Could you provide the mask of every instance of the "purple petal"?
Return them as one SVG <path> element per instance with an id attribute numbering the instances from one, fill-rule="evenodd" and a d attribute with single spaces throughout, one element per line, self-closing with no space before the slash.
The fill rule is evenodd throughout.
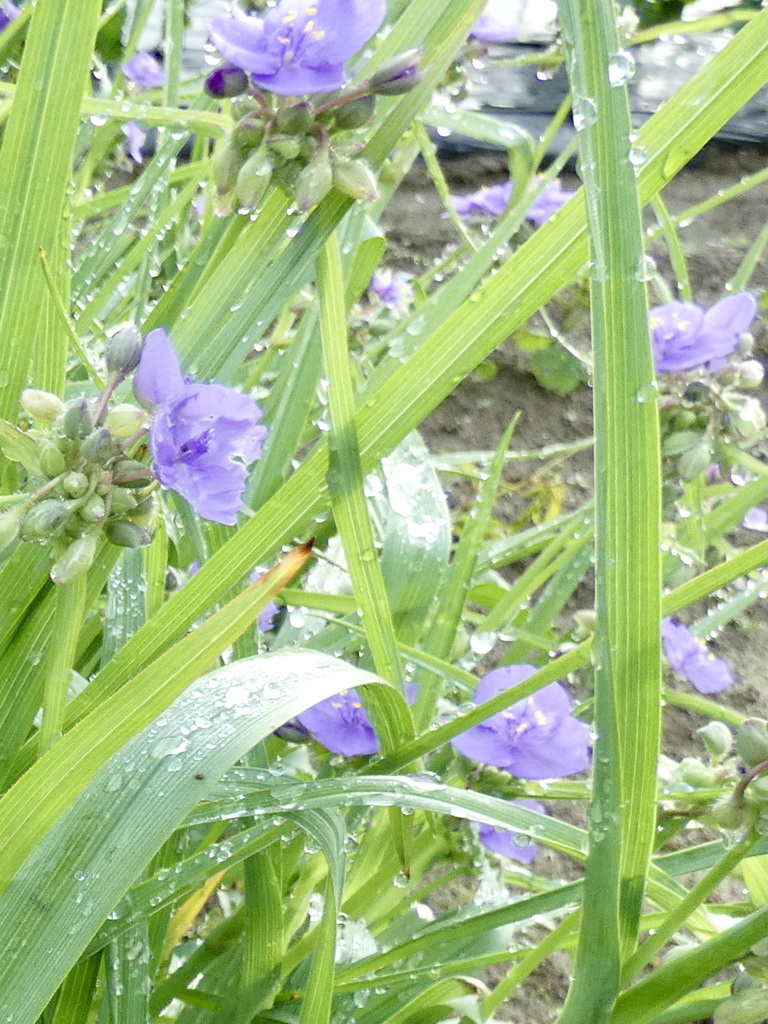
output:
<path id="1" fill-rule="evenodd" d="M 255 84 L 265 90 L 280 95 L 294 96 L 335 91 L 346 83 L 347 77 L 343 63 L 326 67 L 306 67 L 294 62 L 282 66 L 272 74 L 262 74 L 252 73 L 252 78 Z"/>
<path id="2" fill-rule="evenodd" d="M 509 0 L 489 0 L 483 12 L 473 26 L 471 36 L 483 42 L 499 43 L 513 40 L 517 35 L 518 5 L 510 3 Z"/>
<path id="3" fill-rule="evenodd" d="M 486 702 L 500 693 L 509 689 L 524 681 L 534 674 L 537 670 L 534 666 L 526 664 L 504 666 L 493 670 L 485 675 L 478 684 L 473 697 L 473 702 L 478 705 Z"/>
<path id="4" fill-rule="evenodd" d="M 728 296 L 716 303 L 704 316 L 703 328 L 707 331 L 720 330 L 739 336 L 748 329 L 757 312 L 757 304 L 754 296 L 747 292 L 743 292 L 734 295 Z"/>
<path id="5" fill-rule="evenodd" d="M 479 829 L 479 837 L 482 843 L 489 849 L 498 854 L 523 863 L 531 863 L 535 858 L 540 848 L 527 837 L 513 829 L 498 829 L 488 824 L 480 824 Z M 524 807 L 541 814 L 546 814 L 546 808 L 536 800 L 522 799 L 513 801 L 514 805 Z"/>
<path id="6" fill-rule="evenodd" d="M 134 121 L 130 121 L 125 123 L 122 127 L 122 132 L 126 136 L 128 152 L 131 159 L 138 164 L 143 161 L 143 146 L 146 140 L 146 134 L 141 128 L 138 123 Z"/>
<path id="7" fill-rule="evenodd" d="M 734 684 L 735 680 L 732 671 L 726 662 L 701 649 L 696 656 L 687 660 L 684 667 L 683 673 L 694 688 L 699 692 L 709 694 L 720 692 Z"/>
<path id="8" fill-rule="evenodd" d="M 21 9 L 9 0 L 0 4 L 0 34 L 21 14 Z"/>
<path id="9" fill-rule="evenodd" d="M 661 624 L 661 632 L 664 654 L 671 667 L 678 672 L 683 672 L 683 667 L 687 659 L 698 656 L 702 649 L 702 645 L 687 627 L 679 623 L 671 617 L 666 617 Z"/>
<path id="10" fill-rule="evenodd" d="M 244 70 L 262 74 L 272 74 L 277 71 L 280 65 L 280 57 L 268 51 L 264 37 L 264 25 L 261 19 L 243 14 L 236 6 L 233 11 L 234 18 L 224 17 L 212 19 L 207 25 L 211 41 L 225 58 L 234 65 Z"/>
<path id="11" fill-rule="evenodd" d="M 498 729 L 492 724 L 497 716 L 493 716 L 488 722 L 471 728 L 457 736 L 451 741 L 453 746 L 465 757 L 471 760 L 504 768 L 510 757 L 511 744 L 506 730 Z"/>
<path id="12" fill-rule="evenodd" d="M 526 213 L 526 218 L 539 227 L 553 216 L 575 194 L 572 190 L 564 189 L 558 180 L 549 183 L 541 194 L 534 202 Z"/>
<path id="13" fill-rule="evenodd" d="M 183 390 L 185 383 L 180 364 L 167 332 L 162 327 L 152 331 L 147 335 L 139 366 L 135 375 L 133 385 L 136 396 L 140 403 L 149 408 L 162 404 L 166 399 Z"/>
<path id="14" fill-rule="evenodd" d="M 518 778 L 534 780 L 565 777 L 587 769 L 591 761 L 591 736 L 588 725 L 570 717 L 555 725 L 554 729 L 540 728 L 531 728 L 522 735 L 515 747 L 511 751 L 505 769 Z"/>
<path id="15" fill-rule="evenodd" d="M 758 532 L 768 532 L 768 513 L 764 508 L 757 507 L 752 509 L 745 515 L 742 526 L 746 529 Z"/>
<path id="16" fill-rule="evenodd" d="M 512 189 L 512 183 L 508 181 L 492 186 L 484 186 L 476 192 L 466 195 L 451 196 L 451 202 L 459 216 L 463 219 L 469 219 L 475 216 L 482 216 L 495 218 L 503 214 L 510 201 Z"/>
<path id="17" fill-rule="evenodd" d="M 281 30 L 289 13 L 297 13 L 290 25 L 295 26 L 294 47 L 300 54 L 300 63 L 314 67 L 341 63 L 354 55 L 370 40 L 380 27 L 386 14 L 386 0 L 298 0 L 282 0 L 265 19 L 265 29 L 268 22 L 281 20 Z"/>
<path id="18" fill-rule="evenodd" d="M 163 68 L 159 61 L 150 53 L 145 51 L 141 51 L 136 53 L 122 65 L 122 70 L 125 76 L 133 82 L 143 88 L 153 88 L 160 87 L 164 84 L 166 76 Z"/>
<path id="19" fill-rule="evenodd" d="M 373 727 L 355 689 L 349 689 L 323 701 L 297 716 L 300 724 L 311 732 L 320 743 L 333 752 L 345 756 L 368 755 L 378 753 L 379 745 Z"/>
<path id="20" fill-rule="evenodd" d="M 680 302 L 673 302 L 651 309 L 649 315 L 649 323 L 652 334 L 656 368 L 658 372 L 676 372 L 703 365 L 709 356 L 708 351 L 702 349 L 700 338 L 702 325 L 704 320 L 704 309 L 692 303 Z"/>

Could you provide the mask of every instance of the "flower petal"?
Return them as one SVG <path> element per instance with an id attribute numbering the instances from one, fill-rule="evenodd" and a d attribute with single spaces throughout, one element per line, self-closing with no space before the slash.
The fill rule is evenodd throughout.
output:
<path id="1" fill-rule="evenodd" d="M 169 398 L 183 390 L 185 383 L 180 364 L 167 332 L 162 327 L 152 331 L 146 336 L 145 343 L 140 362 L 133 383 L 134 392 L 140 403 L 149 408 L 160 405 Z"/>
<path id="2" fill-rule="evenodd" d="M 704 314 L 703 329 L 707 331 L 720 330 L 733 334 L 740 335 L 748 329 L 757 312 L 757 304 L 754 296 L 747 292 L 743 292 L 728 296 L 718 302 Z"/>
<path id="3" fill-rule="evenodd" d="M 348 81 L 343 63 L 321 67 L 307 67 L 293 61 L 280 67 L 273 73 L 252 73 L 252 78 L 255 84 L 265 90 L 280 95 L 296 96 L 334 91 L 342 87 Z"/>
<path id="4" fill-rule="evenodd" d="M 314 8 L 318 12 L 310 17 L 314 27 L 307 33 L 313 37 L 306 49 L 306 62 L 314 66 L 341 63 L 356 54 L 374 35 L 380 27 L 386 14 L 386 0 L 314 0 L 309 0 L 307 14 Z M 288 5 L 287 0 L 277 6 Z M 296 3 L 290 3 L 290 7 L 295 7 Z"/>
<path id="5" fill-rule="evenodd" d="M 235 17 L 221 17 L 212 19 L 207 25 L 211 41 L 225 58 L 237 67 L 247 71 L 263 74 L 271 74 L 277 71 L 280 65 L 280 57 L 268 49 L 264 34 L 264 25 L 261 19 L 247 15 L 235 7 L 233 13 Z"/>

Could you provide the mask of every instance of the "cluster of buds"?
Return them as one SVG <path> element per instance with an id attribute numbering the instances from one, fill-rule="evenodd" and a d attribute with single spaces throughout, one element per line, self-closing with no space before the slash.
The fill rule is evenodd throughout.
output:
<path id="1" fill-rule="evenodd" d="M 709 756 L 709 764 L 689 756 L 676 766 L 668 780 L 668 791 L 720 790 L 721 794 L 710 807 L 709 812 L 713 821 L 722 828 L 732 830 L 765 827 L 766 801 L 768 794 L 768 723 L 764 719 L 752 718 L 747 720 L 737 729 L 735 741 L 729 728 L 722 722 L 714 721 L 698 730 Z"/>
<path id="2" fill-rule="evenodd" d="M 155 479 L 150 469 L 134 456 L 146 432 L 147 413 L 131 404 L 109 404 L 116 388 L 139 363 L 143 343 L 138 329 L 130 326 L 118 331 L 108 342 L 106 357 L 109 379 L 102 393 L 92 400 L 83 397 L 64 403 L 54 394 L 32 389 L 22 392 L 21 405 L 33 423 L 25 433 L 6 422 L 2 437 L 10 440 L 5 453 L 23 464 L 26 475 L 24 490 L 11 497 L 12 504 L 0 517 L 0 550 L 20 537 L 23 541 L 52 544 L 55 560 L 50 574 L 55 583 L 65 583 L 89 569 L 104 538 L 122 547 L 137 547 L 151 542 L 158 510 Z"/>
<path id="3" fill-rule="evenodd" d="M 208 93 L 219 98 L 230 98 L 235 125 L 217 147 L 212 161 L 219 213 L 225 215 L 234 208 L 247 213 L 259 206 L 271 182 L 292 196 L 297 210 L 304 212 L 318 204 L 333 187 L 357 200 L 375 201 L 378 197 L 378 183 L 370 166 L 358 156 L 363 144 L 354 133 L 370 124 L 374 117 L 377 95 L 394 95 L 409 91 L 421 81 L 418 66 L 421 51 L 413 50 L 401 55 L 374 73 L 361 87 L 319 103 L 309 98 L 287 102 L 284 98 L 267 93 L 251 85 L 247 74 L 239 68 L 224 66 L 211 73 L 205 83 Z"/>

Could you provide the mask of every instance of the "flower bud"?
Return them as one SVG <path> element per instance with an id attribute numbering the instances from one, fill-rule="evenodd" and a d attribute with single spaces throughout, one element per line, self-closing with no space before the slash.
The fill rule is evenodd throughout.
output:
<path id="1" fill-rule="evenodd" d="M 736 748 L 739 755 L 748 767 L 752 768 L 768 759 L 768 721 L 758 718 L 749 718 L 741 725 L 736 735 Z"/>
<path id="2" fill-rule="evenodd" d="M 234 143 L 243 151 L 249 151 L 259 146 L 265 138 L 265 124 L 261 118 L 253 114 L 245 117 L 238 122 L 233 129 L 232 136 Z"/>
<path id="3" fill-rule="evenodd" d="M 353 130 L 361 127 L 369 123 L 375 113 L 376 99 L 374 95 L 365 95 L 354 99 L 334 110 L 334 121 L 337 128 L 344 130 Z"/>
<path id="4" fill-rule="evenodd" d="M 711 721 L 705 726 L 698 729 L 697 731 L 713 763 L 718 765 L 729 755 L 733 746 L 733 739 L 730 729 L 724 723 L 717 721 Z"/>
<path id="5" fill-rule="evenodd" d="M 269 140 L 268 144 L 272 152 L 277 154 L 285 160 L 291 160 L 295 159 L 300 155 L 302 148 L 300 139 L 296 137 L 286 137 L 272 136 Z"/>
<path id="6" fill-rule="evenodd" d="M 63 480 L 61 486 L 63 491 L 69 496 L 73 498 L 79 498 L 87 492 L 89 485 L 89 481 L 87 476 L 80 472 L 70 472 Z"/>
<path id="7" fill-rule="evenodd" d="M 101 530 L 90 530 L 72 542 L 61 557 L 53 564 L 51 571 L 51 578 L 54 583 L 61 585 L 86 572 L 92 565 L 97 552 L 101 535 Z"/>
<path id="8" fill-rule="evenodd" d="M 70 520 L 72 509 L 72 502 L 58 499 L 43 499 L 35 504 L 24 517 L 21 526 L 22 537 L 26 540 L 35 541 L 43 541 L 62 532 Z"/>
<path id="9" fill-rule="evenodd" d="M 127 403 L 123 403 L 115 406 L 109 410 L 105 422 L 106 427 L 111 434 L 120 438 L 128 438 L 144 428 L 150 418 L 145 411 L 134 405 Z"/>
<path id="10" fill-rule="evenodd" d="M 257 206 L 265 194 L 272 176 L 272 165 L 266 147 L 262 146 L 251 154 L 240 169 L 236 179 L 235 190 L 238 202 L 243 209 L 250 210 Z"/>
<path id="11" fill-rule="evenodd" d="M 120 516 L 133 510 L 138 506 L 138 502 L 134 494 L 129 489 L 118 487 L 111 488 L 110 513 L 116 516 Z"/>
<path id="12" fill-rule="evenodd" d="M 701 442 L 703 433 L 693 430 L 674 431 L 674 432 L 665 437 L 663 444 L 662 451 L 664 455 L 672 456 L 680 454 L 691 449 Z"/>
<path id="13" fill-rule="evenodd" d="M 136 548 L 151 543 L 151 537 L 137 525 L 127 520 L 115 520 L 107 523 L 105 533 L 108 539 L 116 546 L 130 548 Z"/>
<path id="14" fill-rule="evenodd" d="M 57 417 L 63 413 L 65 408 L 63 402 L 54 394 L 45 391 L 34 389 L 26 389 L 21 392 L 20 399 L 23 410 L 38 421 L 52 423 Z"/>
<path id="15" fill-rule="evenodd" d="M 693 758 L 684 758 L 679 767 L 679 776 L 686 784 L 695 788 L 708 788 L 714 784 L 716 776 L 714 770 L 707 767 L 699 761 Z"/>
<path id="16" fill-rule="evenodd" d="M 104 520 L 106 513 L 106 507 L 104 498 L 98 495 L 92 495 L 79 509 L 79 515 L 82 520 L 88 523 L 100 523 Z"/>
<path id="17" fill-rule="evenodd" d="M 756 388 L 760 386 L 764 378 L 764 368 L 760 362 L 756 360 L 747 360 L 740 365 L 739 372 L 739 383 L 741 387 L 748 388 Z"/>
<path id="18" fill-rule="evenodd" d="M 74 401 L 67 406 L 61 418 L 61 428 L 65 437 L 71 440 L 77 440 L 84 439 L 93 429 L 93 423 L 87 399 L 83 397 Z"/>
<path id="19" fill-rule="evenodd" d="M 766 427 L 766 415 L 759 401 L 754 398 L 730 394 L 726 400 L 725 392 L 722 397 L 723 403 L 728 410 L 730 423 L 741 437 L 747 440 L 752 439 Z"/>
<path id="20" fill-rule="evenodd" d="M 214 182 L 219 195 L 224 195 L 234 189 L 240 167 L 242 163 L 242 155 L 240 149 L 234 142 L 231 133 L 217 143 L 212 160 L 212 167 Z"/>
<path id="21" fill-rule="evenodd" d="M 276 127 L 278 132 L 297 135 L 306 134 L 313 124 L 315 116 L 313 105 L 308 101 L 304 100 L 289 107 L 284 108 L 278 112 L 276 119 Z"/>
<path id="22" fill-rule="evenodd" d="M 366 163 L 361 160 L 336 159 L 333 164 L 333 183 L 337 189 L 355 199 L 361 199 L 371 202 L 378 200 L 379 196 L 376 177 Z"/>
<path id="23" fill-rule="evenodd" d="M 115 454 L 115 443 L 107 427 L 101 427 L 91 432 L 83 441 L 80 447 L 80 454 L 86 462 L 104 464 Z"/>
<path id="24" fill-rule="evenodd" d="M 229 63 L 226 63 L 213 71 L 206 77 L 204 85 L 205 92 L 212 97 L 221 99 L 239 96 L 248 89 L 248 76 L 243 70 Z"/>
<path id="25" fill-rule="evenodd" d="M 760 775 L 751 781 L 745 790 L 745 801 L 753 810 L 757 809 L 759 813 L 765 814 L 768 803 L 768 776 L 764 775 Z"/>
<path id="26" fill-rule="evenodd" d="M 420 48 L 405 52 L 392 60 L 386 63 L 372 75 L 367 84 L 372 93 L 382 95 L 397 95 L 410 91 L 418 85 L 421 80 L 418 64 L 424 54 Z"/>
<path id="27" fill-rule="evenodd" d="M 20 532 L 20 523 L 25 510 L 24 505 L 19 505 L 7 511 L 0 513 L 0 552 L 2 551 L 15 541 Z"/>
<path id="28" fill-rule="evenodd" d="M 126 458 L 118 461 L 114 467 L 113 476 L 114 483 L 120 486 L 132 488 L 140 488 L 146 486 L 150 481 L 152 475 L 150 469 L 142 463 L 136 460 Z"/>
<path id="29" fill-rule="evenodd" d="M 65 456 L 53 442 L 46 442 L 41 448 L 38 461 L 41 469 L 45 476 L 51 479 L 58 476 L 67 469 Z"/>
<path id="30" fill-rule="evenodd" d="M 574 612 L 574 617 L 579 626 L 585 634 L 591 634 L 595 633 L 597 626 L 597 613 L 595 609 L 582 609 Z"/>
<path id="31" fill-rule="evenodd" d="M 138 366 L 142 350 L 142 336 L 136 325 L 130 324 L 114 333 L 107 341 L 106 352 L 106 363 L 109 373 L 122 378 Z"/>
<path id="32" fill-rule="evenodd" d="M 297 207 L 300 211 L 305 212 L 320 203 L 330 190 L 333 183 L 333 174 L 327 149 L 321 147 L 307 165 L 299 174 L 296 181 L 294 198 Z"/>
<path id="33" fill-rule="evenodd" d="M 736 793 L 729 793 L 718 799 L 712 810 L 712 814 L 718 824 L 723 828 L 729 830 L 736 830 L 744 824 L 747 818 L 744 799 Z"/>
<path id="34" fill-rule="evenodd" d="M 688 481 L 693 480 L 707 470 L 712 460 L 712 454 L 710 442 L 706 441 L 686 451 L 680 456 L 677 462 L 677 472 L 682 479 Z"/>

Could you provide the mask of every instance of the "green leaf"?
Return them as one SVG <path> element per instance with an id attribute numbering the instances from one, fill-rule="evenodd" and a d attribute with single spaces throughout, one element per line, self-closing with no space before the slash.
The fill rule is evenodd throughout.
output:
<path id="1" fill-rule="evenodd" d="M 531 362 L 532 371 L 538 383 L 547 390 L 555 394 L 563 396 L 571 393 L 585 380 L 585 376 L 582 365 L 569 353 L 559 345 L 554 345 L 534 352 Z"/>

